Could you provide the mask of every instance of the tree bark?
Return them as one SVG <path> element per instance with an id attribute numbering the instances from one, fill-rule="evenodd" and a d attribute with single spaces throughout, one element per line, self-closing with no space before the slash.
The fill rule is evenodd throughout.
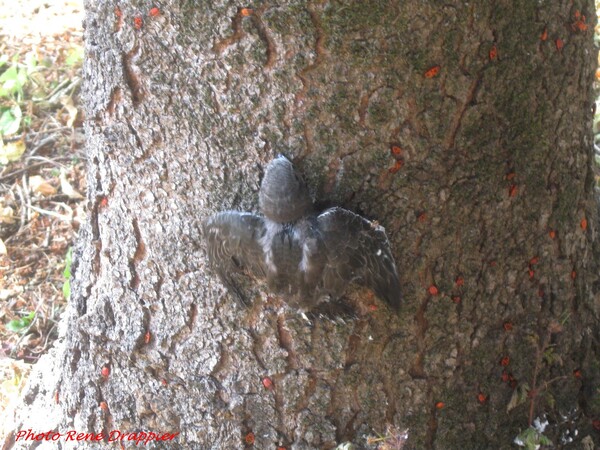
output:
<path id="1" fill-rule="evenodd" d="M 150 443 L 147 448 L 218 449 L 253 448 L 331 449 L 346 441 L 361 449 L 376 447 L 407 428 L 409 439 L 405 449 L 511 448 L 514 439 L 537 418 L 550 422 L 544 433 L 559 448 L 576 448 L 584 437 L 600 445 L 600 390 L 598 216 L 593 169 L 592 137 L 595 11 L 592 0 L 544 2 L 498 0 L 491 2 L 299 1 L 257 2 L 242 9 L 228 1 L 196 2 L 164 0 L 158 10 L 129 1 L 86 2 L 85 92 L 90 214 L 76 252 L 72 296 L 57 349 L 44 360 L 53 370 L 53 379 L 34 374 L 22 407 L 15 415 L 15 433 L 5 439 L 5 448 L 35 448 L 35 442 L 14 439 L 19 429 L 74 431 L 90 433 L 131 432 L 180 433 L 171 443 Z M 377 220 L 386 228 L 398 266 L 405 301 L 398 315 L 365 290 L 350 289 L 348 296 L 358 314 L 352 319 L 307 321 L 279 298 L 256 288 L 252 308 L 240 308 L 208 269 L 199 223 L 209 215 L 229 208 L 256 212 L 261 170 L 279 152 L 293 158 L 320 206 L 339 205 Z M 62 448 L 109 448 L 115 444 L 61 441 Z"/>

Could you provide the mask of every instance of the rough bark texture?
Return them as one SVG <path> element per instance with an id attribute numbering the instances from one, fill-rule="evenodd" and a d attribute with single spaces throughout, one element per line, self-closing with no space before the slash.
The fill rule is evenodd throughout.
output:
<path id="1" fill-rule="evenodd" d="M 243 10 L 230 1 L 199 2 L 164 0 L 157 15 L 149 15 L 151 4 L 135 2 L 86 2 L 86 87 L 90 220 L 81 235 L 71 303 L 64 324 L 63 340 L 47 361 L 54 366 L 55 379 L 34 379 L 14 429 L 179 432 L 177 448 L 243 449 L 248 432 L 254 433 L 255 449 L 329 449 L 346 440 L 368 449 L 367 437 L 385 433 L 389 426 L 409 430 L 409 448 L 466 449 L 507 448 L 533 417 L 545 417 L 551 422 L 545 433 L 558 446 L 588 436 L 600 445 L 592 420 L 600 418 L 599 378 L 598 218 L 592 170 L 592 78 L 596 59 L 592 38 L 595 15 L 592 1 L 313 1 L 256 2 Z M 311 325 L 279 299 L 257 291 L 252 308 L 240 309 L 207 269 L 199 223 L 206 215 L 229 208 L 256 211 L 261 168 L 280 151 L 294 159 L 321 206 L 340 205 L 378 220 L 390 235 L 403 287 L 404 305 L 398 316 L 363 290 L 350 293 L 358 318 L 343 321 L 315 320 Z M 102 444 L 60 442 L 62 448 L 103 448 Z M 523 393 L 522 401 L 507 414 L 513 393 Z M 42 411 L 44 421 L 27 417 L 32 410 Z M 265 376 L 274 383 L 270 390 L 262 386 Z M 170 444 L 152 444 L 148 448 L 175 448 Z M 20 442 L 12 448 L 34 448 Z"/>

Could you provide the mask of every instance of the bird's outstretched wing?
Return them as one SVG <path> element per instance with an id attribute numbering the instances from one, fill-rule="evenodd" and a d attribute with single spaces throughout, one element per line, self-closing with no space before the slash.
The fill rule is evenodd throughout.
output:
<path id="1" fill-rule="evenodd" d="M 226 211 L 214 215 L 205 220 L 203 224 L 203 232 L 207 245 L 208 256 L 211 267 L 217 272 L 226 287 L 244 304 L 249 304 L 241 290 L 237 275 L 245 273 L 257 278 L 266 278 L 265 256 L 259 240 L 266 234 L 264 219 L 251 213 L 232 211 Z"/>
<path id="2" fill-rule="evenodd" d="M 323 275 L 323 289 L 336 296 L 341 295 L 351 281 L 373 290 L 377 296 L 389 303 L 394 309 L 399 307 L 401 298 L 398 275 L 387 237 L 384 228 L 350 211 L 336 207 L 326 210 L 317 217 L 319 232 L 327 253 L 327 260 Z"/>

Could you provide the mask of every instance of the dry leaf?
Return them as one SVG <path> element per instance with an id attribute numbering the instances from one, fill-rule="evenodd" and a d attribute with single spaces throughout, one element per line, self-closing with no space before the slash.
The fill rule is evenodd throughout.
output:
<path id="1" fill-rule="evenodd" d="M 62 96 L 60 99 L 61 104 L 67 111 L 69 115 L 69 118 L 66 124 L 67 127 L 72 127 L 77 117 L 78 111 L 73 102 L 72 98 L 69 96 Z"/>
<path id="2" fill-rule="evenodd" d="M 66 174 L 64 170 L 61 170 L 60 177 L 61 191 L 71 199 L 82 199 L 85 197 L 75 190 L 66 178 Z"/>
<path id="3" fill-rule="evenodd" d="M 12 161 L 19 160 L 23 153 L 25 152 L 26 146 L 23 140 L 20 140 L 8 143 L 5 143 L 0 140 L 0 164 L 5 165 Z"/>
<path id="4" fill-rule="evenodd" d="M 8 206 L 1 209 L 0 210 L 0 223 L 10 224 L 15 223 L 16 219 L 14 215 L 14 210 L 10 207 Z"/>
<path id="5" fill-rule="evenodd" d="M 39 175 L 36 175 L 29 178 L 30 190 L 35 193 L 38 193 L 42 195 L 47 196 L 52 195 L 56 193 L 56 188 L 55 188 Z"/>
<path id="6" fill-rule="evenodd" d="M 2 300 L 3 301 L 21 294 L 24 290 L 23 286 L 15 286 L 9 289 L 0 289 L 0 300 Z"/>

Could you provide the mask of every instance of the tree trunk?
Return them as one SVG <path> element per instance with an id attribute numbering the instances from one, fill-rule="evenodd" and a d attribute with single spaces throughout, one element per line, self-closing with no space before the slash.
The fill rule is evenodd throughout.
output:
<path id="1" fill-rule="evenodd" d="M 195 2 L 164 0 L 158 9 L 131 2 L 87 2 L 85 65 L 90 214 L 79 243 L 70 305 L 63 323 L 62 341 L 44 363 L 54 368 L 54 379 L 35 374 L 4 448 L 35 448 L 35 442 L 15 439 L 19 430 L 95 433 L 130 432 L 179 433 L 173 441 L 149 443 L 148 448 L 235 449 L 253 446 L 258 449 L 330 449 L 349 441 L 359 449 L 400 446 L 391 439 L 408 429 L 407 449 L 512 448 L 514 439 L 537 419 L 550 422 L 543 433 L 559 448 L 581 448 L 581 439 L 600 445 L 600 312 L 598 266 L 598 211 L 594 189 L 592 137 L 595 11 L 593 1 L 534 2 L 530 0 L 481 2 L 353 1 L 260 1 L 243 9 L 229 1 Z M 227 209 L 255 211 L 262 168 L 279 152 L 288 155 L 303 173 L 319 206 L 339 205 L 376 220 L 386 228 L 398 266 L 404 301 L 398 315 L 365 290 L 350 289 L 348 296 L 357 312 L 353 319 L 307 321 L 275 295 L 258 290 L 249 309 L 239 307 L 208 268 L 199 223 L 210 214 Z M 110 448 L 99 443 L 70 441 L 61 435 L 62 448 Z"/>

